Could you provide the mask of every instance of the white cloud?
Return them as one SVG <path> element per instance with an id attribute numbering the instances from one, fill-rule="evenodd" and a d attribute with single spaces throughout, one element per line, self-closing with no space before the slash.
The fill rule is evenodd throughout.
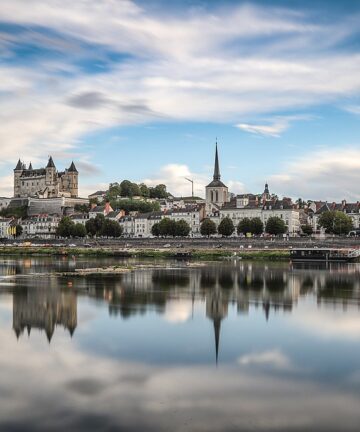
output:
<path id="1" fill-rule="evenodd" d="M 292 365 L 288 357 L 283 353 L 279 350 L 275 349 L 274 350 L 266 351 L 258 353 L 253 353 L 241 356 L 238 360 L 239 365 L 262 365 L 269 366 L 273 367 L 277 369 L 293 369 Z"/>
<path id="2" fill-rule="evenodd" d="M 340 96 L 356 94 L 360 88 L 360 56 L 349 52 L 342 55 L 327 50 L 310 55 L 325 44 L 334 43 L 350 34 L 356 27 L 351 21 L 339 22 L 332 26 L 311 24 L 306 16 L 284 9 L 280 10 L 246 5 L 215 10 L 211 13 L 193 10 L 187 12 L 182 16 L 166 16 L 145 10 L 130 1 L 47 1 L 33 0 L 30 8 L 24 0 L 2 0 L 2 21 L 30 26 L 35 25 L 54 30 L 58 36 L 49 36 L 32 29 L 27 34 L 7 35 L 2 40 L 8 56 L 17 40 L 21 43 L 27 38 L 44 47 L 49 46 L 66 57 L 61 62 L 48 58 L 40 59 L 32 66 L 0 66 L 0 84 L 7 95 L 2 100 L 0 141 L 3 161 L 14 163 L 18 156 L 40 158 L 56 149 L 74 151 L 79 144 L 76 139 L 85 133 L 117 125 L 125 125 L 164 119 L 227 122 L 234 123 L 246 114 L 263 113 L 333 100 Z M 117 66 L 96 74 L 89 74 L 74 65 L 74 59 L 95 55 L 90 48 L 82 47 L 84 43 L 97 44 L 119 53 L 131 54 L 129 58 Z M 255 125 L 243 123 L 242 127 L 252 132 L 276 136 L 287 128 L 286 120 L 267 125 Z M 257 40 L 256 53 L 252 50 L 242 52 L 240 42 Z M 294 43 L 298 48 L 296 59 L 292 56 Z M 290 42 L 279 45 L 279 35 Z M 267 44 L 259 42 L 259 36 L 266 36 Z"/>
<path id="3" fill-rule="evenodd" d="M 287 196 L 301 196 L 306 199 L 321 199 L 331 201 L 338 201 L 344 199 L 356 201 L 360 200 L 360 192 L 358 187 L 360 176 L 360 150 L 354 146 L 350 148 L 336 148 L 314 151 L 287 163 L 284 167 L 283 172 L 270 177 L 269 182 L 273 190 L 277 190 L 281 194 Z"/>

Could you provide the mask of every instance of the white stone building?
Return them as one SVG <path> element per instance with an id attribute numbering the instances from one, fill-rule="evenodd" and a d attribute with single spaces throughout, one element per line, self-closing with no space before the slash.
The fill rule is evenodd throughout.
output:
<path id="1" fill-rule="evenodd" d="M 23 220 L 20 224 L 23 230 L 22 237 L 29 238 L 33 238 L 50 239 L 55 238 L 58 225 L 60 221 L 60 217 L 59 216 L 43 214 L 43 215 L 34 216 L 27 219 Z"/>
<path id="2" fill-rule="evenodd" d="M 11 198 L 1 197 L 0 198 L 0 211 L 1 211 L 7 208 L 9 205 L 11 201 Z"/>
<path id="3" fill-rule="evenodd" d="M 220 209 L 219 213 L 218 224 L 224 217 L 228 217 L 233 221 L 235 228 L 243 218 L 260 218 L 265 227 L 269 218 L 276 216 L 283 220 L 287 228 L 287 232 L 291 235 L 297 234 L 300 230 L 300 212 L 296 205 L 293 204 L 291 200 L 285 198 L 281 200 L 277 199 L 263 199 L 256 195 L 248 194 L 239 195 L 226 204 Z M 263 197 L 267 189 L 266 187 Z"/>

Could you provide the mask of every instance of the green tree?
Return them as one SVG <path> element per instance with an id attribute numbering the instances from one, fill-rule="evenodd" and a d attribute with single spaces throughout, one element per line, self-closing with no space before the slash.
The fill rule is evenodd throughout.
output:
<path id="1" fill-rule="evenodd" d="M 73 225 L 71 231 L 71 236 L 74 237 L 82 238 L 86 237 L 87 231 L 84 225 L 80 223 L 77 223 Z"/>
<path id="2" fill-rule="evenodd" d="M 312 226 L 308 224 L 305 224 L 301 226 L 301 230 L 304 234 L 308 235 L 312 235 L 313 234 L 313 230 Z"/>
<path id="3" fill-rule="evenodd" d="M 216 225 L 213 221 L 207 218 L 206 219 L 205 218 L 201 224 L 200 229 L 200 231 L 201 235 L 209 237 L 217 232 Z"/>
<path id="4" fill-rule="evenodd" d="M 256 235 L 262 234 L 264 230 L 264 225 L 260 218 L 258 217 L 256 217 L 251 219 L 251 232 Z"/>
<path id="5" fill-rule="evenodd" d="M 176 236 L 176 223 L 175 221 L 168 218 L 163 218 L 159 223 L 159 234 L 162 236 Z"/>
<path id="6" fill-rule="evenodd" d="M 156 223 L 152 226 L 151 231 L 152 235 L 156 237 L 159 237 L 160 234 L 159 223 Z"/>
<path id="7" fill-rule="evenodd" d="M 113 237 L 117 238 L 121 236 L 122 232 L 122 228 L 118 222 L 110 220 L 111 219 L 105 219 L 101 229 L 100 234 L 101 235 L 105 237 Z"/>
<path id="8" fill-rule="evenodd" d="M 340 211 L 327 211 L 322 213 L 318 221 L 319 226 L 325 229 L 326 233 L 331 233 L 339 235 L 343 234 L 347 234 L 353 227 L 353 223 L 351 218 L 344 213 Z"/>
<path id="9" fill-rule="evenodd" d="M 103 226 L 105 222 L 105 216 L 102 214 L 97 214 L 94 220 L 96 229 L 96 233 L 98 236 L 102 230 Z"/>
<path id="10" fill-rule="evenodd" d="M 270 234 L 277 235 L 286 233 L 287 228 L 283 220 L 276 216 L 274 216 L 269 218 L 266 224 L 266 229 L 265 227 L 266 232 Z"/>
<path id="11" fill-rule="evenodd" d="M 107 193 L 107 197 L 109 200 L 116 199 L 120 196 L 121 196 L 121 192 L 122 192 L 120 184 L 117 182 L 113 182 L 115 183 L 110 183 L 108 192 Z"/>
<path id="12" fill-rule="evenodd" d="M 149 198 L 150 196 L 150 191 L 148 187 L 148 186 L 143 183 L 142 183 L 139 185 L 141 196 L 145 198 Z"/>
<path id="13" fill-rule="evenodd" d="M 246 235 L 247 233 L 251 233 L 252 231 L 252 226 L 251 221 L 249 218 L 245 217 L 238 223 L 237 229 L 237 233 Z"/>
<path id="14" fill-rule="evenodd" d="M 185 237 L 187 237 L 189 234 L 191 229 L 188 223 L 184 220 L 180 220 L 176 222 L 176 227 L 175 232 L 176 230 L 176 236 Z"/>
<path id="15" fill-rule="evenodd" d="M 152 188 L 150 188 L 150 196 L 151 198 L 155 198 L 162 199 L 167 198 L 168 194 L 166 189 L 166 185 L 162 184 L 160 184 Z"/>
<path id="16" fill-rule="evenodd" d="M 146 202 L 142 200 L 124 199 L 118 200 L 111 200 L 110 204 L 113 209 L 120 209 L 124 210 L 127 215 L 129 212 L 134 211 L 141 213 L 146 213 L 154 211 L 160 211 L 160 206 L 158 202 L 153 203 L 149 202 Z"/>
<path id="17" fill-rule="evenodd" d="M 90 218 L 92 219 L 87 220 L 85 224 L 86 231 L 88 235 L 93 236 L 95 236 L 97 232 L 97 226 L 94 218 Z"/>
<path id="18" fill-rule="evenodd" d="M 121 196 L 126 197 L 132 197 L 133 195 L 133 191 L 132 184 L 133 183 L 128 180 L 123 180 L 120 185 L 121 189 Z"/>
<path id="19" fill-rule="evenodd" d="M 74 222 L 67 216 L 64 216 L 60 221 L 56 231 L 56 234 L 61 237 L 65 237 L 68 238 L 72 236 L 72 231 L 74 226 Z"/>
<path id="20" fill-rule="evenodd" d="M 223 236 L 229 237 L 230 236 L 234 233 L 235 229 L 234 225 L 232 221 L 229 217 L 225 217 L 227 218 L 222 219 L 218 227 L 218 233 Z"/>

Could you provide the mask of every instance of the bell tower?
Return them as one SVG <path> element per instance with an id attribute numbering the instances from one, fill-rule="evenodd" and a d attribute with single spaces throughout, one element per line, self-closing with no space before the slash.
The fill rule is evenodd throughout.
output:
<path id="1" fill-rule="evenodd" d="M 221 208 L 225 203 L 229 201 L 229 196 L 227 187 L 221 180 L 217 142 L 216 140 L 214 169 L 213 180 L 206 187 L 206 207 L 207 213 L 211 213 L 214 207 Z"/>

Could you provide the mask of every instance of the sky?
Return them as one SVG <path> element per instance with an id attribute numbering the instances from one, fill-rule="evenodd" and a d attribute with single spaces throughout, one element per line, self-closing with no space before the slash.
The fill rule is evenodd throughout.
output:
<path id="1" fill-rule="evenodd" d="M 233 193 L 261 193 L 267 180 L 272 193 L 293 198 L 360 201 L 360 1 L 279 1 L 212 1 L 44 0 L 0 0 L 0 196 L 12 196 L 13 170 L 19 157 L 27 164 L 31 161 L 34 167 L 43 167 L 51 154 L 58 169 L 63 171 L 73 159 L 80 173 L 80 192 L 82 196 L 106 188 L 109 183 L 126 179 L 151 185 L 164 182 L 174 195 L 191 194 L 191 186 L 184 177 L 193 178 L 196 195 L 204 196 L 204 187 L 212 178 L 216 138 L 218 143 L 222 179 Z"/>

